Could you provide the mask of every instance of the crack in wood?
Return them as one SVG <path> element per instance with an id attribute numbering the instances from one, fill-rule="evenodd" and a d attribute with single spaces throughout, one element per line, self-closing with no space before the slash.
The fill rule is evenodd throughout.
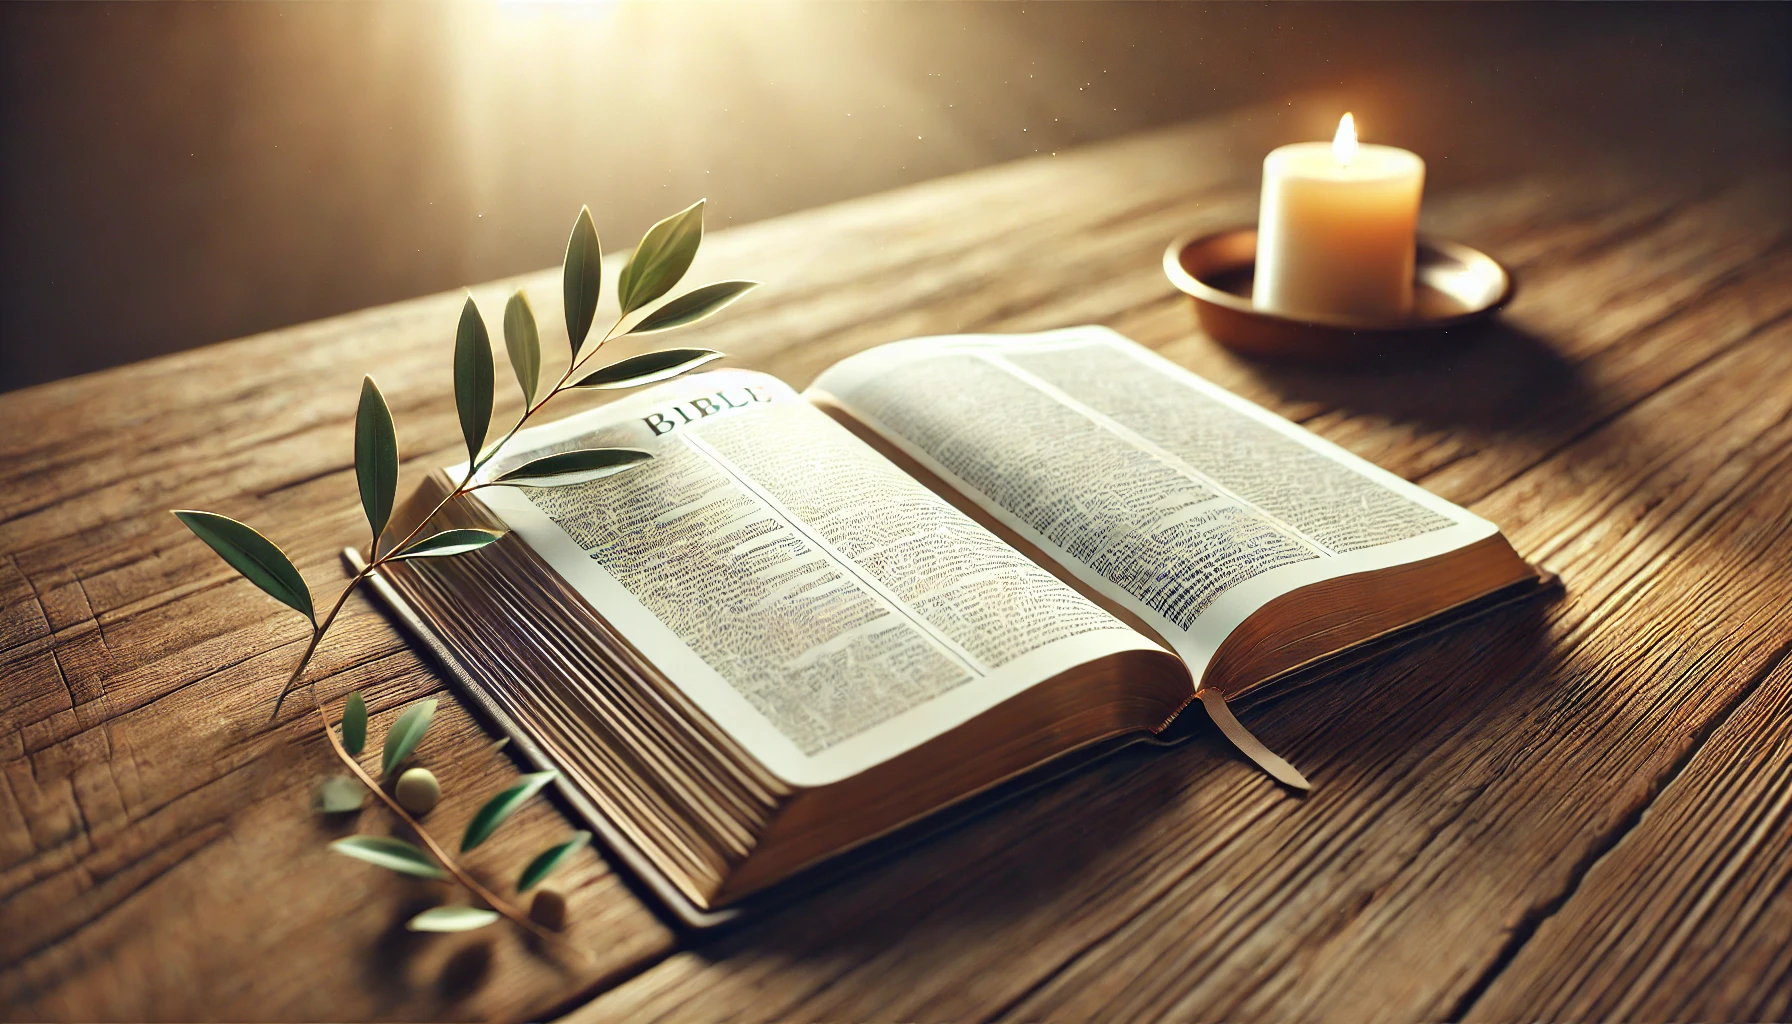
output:
<path id="1" fill-rule="evenodd" d="M 210 469 L 184 481 L 190 484 L 232 474 L 237 467 L 221 457 L 234 454 L 249 457 L 258 449 L 297 438 L 314 431 L 339 429 L 339 423 L 319 418 L 279 432 L 241 437 L 236 442 L 217 451 L 193 451 L 186 442 L 170 442 L 168 446 L 181 448 L 181 458 L 173 461 L 177 464 L 207 465 Z M 123 464 L 130 469 L 126 475 L 94 482 L 69 492 L 53 493 L 46 500 L 12 512 L 0 519 L 0 527 L 64 506 L 79 499 L 140 480 L 155 477 L 155 468 L 133 460 Z M 125 519 L 140 518 L 143 510 L 136 507 Z M 115 519 L 90 527 L 96 529 L 120 521 Z"/>
<path id="2" fill-rule="evenodd" d="M 315 482 L 353 471 L 353 463 L 332 465 L 320 471 L 255 492 L 254 497 L 261 501 L 286 491 L 296 489 Z"/>
<path id="3" fill-rule="evenodd" d="M 31 949 L 21 952 L 0 946 L 0 956 L 8 961 L 9 967 L 6 975 L 0 975 L 0 983 L 6 980 L 7 975 L 27 973 L 32 962 L 55 951 L 61 943 L 109 919 L 109 914 L 135 895 L 145 890 L 163 876 L 229 835 L 226 818 L 186 833 L 185 842 L 178 842 L 168 847 L 151 847 L 141 856 L 123 865 L 120 870 L 90 885 L 83 895 L 93 892 L 129 869 L 149 861 L 156 853 L 169 852 L 176 854 L 137 880 L 121 893 L 114 894 L 102 911 L 80 918 L 69 927 L 41 941 L 35 942 Z M 0 984 L 0 993 L 5 994 L 6 985 Z"/>
<path id="4" fill-rule="evenodd" d="M 1588 874 L 1599 861 L 1617 848 L 1642 820 L 1647 811 L 1676 780 L 1708 740 L 1761 686 L 1781 663 L 1792 657 L 1792 638 L 1780 644 L 1765 660 L 1762 666 L 1724 705 L 1695 731 L 1693 739 L 1651 788 L 1647 796 L 1584 852 L 1571 870 L 1566 884 L 1556 895 L 1526 912 L 1515 925 L 1494 959 L 1455 1003 L 1443 1019 L 1463 1020 L 1545 922 L 1558 914 L 1573 897 Z"/>

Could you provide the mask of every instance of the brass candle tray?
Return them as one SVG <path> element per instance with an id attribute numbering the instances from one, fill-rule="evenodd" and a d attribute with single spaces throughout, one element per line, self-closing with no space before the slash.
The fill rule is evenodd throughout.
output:
<path id="1" fill-rule="evenodd" d="M 1257 231 L 1247 228 L 1179 238 L 1164 254 L 1164 269 L 1171 282 L 1190 297 L 1199 326 L 1213 340 L 1237 352 L 1255 358 L 1346 366 L 1430 353 L 1484 324 L 1512 299 L 1515 287 L 1511 273 L 1493 257 L 1460 243 L 1422 236 L 1418 239 L 1413 313 L 1404 319 L 1384 321 L 1347 317 L 1293 317 L 1257 308 L 1251 300 Z"/>

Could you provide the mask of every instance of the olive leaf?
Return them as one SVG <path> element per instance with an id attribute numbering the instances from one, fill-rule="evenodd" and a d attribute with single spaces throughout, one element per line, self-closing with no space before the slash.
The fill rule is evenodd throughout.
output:
<path id="1" fill-rule="evenodd" d="M 558 773 L 552 770 L 524 775 L 518 783 L 496 795 L 486 802 L 468 823 L 460 845 L 460 853 L 468 852 L 482 843 L 510 816 L 527 801 L 557 777 Z"/>
<path id="2" fill-rule="evenodd" d="M 504 319 L 504 334 L 509 360 L 524 397 L 525 408 L 532 406 L 539 385 L 541 358 L 538 328 L 532 309 L 524 292 L 519 289 L 508 299 Z"/>
<path id="3" fill-rule="evenodd" d="M 563 267 L 563 300 L 566 324 L 573 357 L 575 361 L 592 325 L 601 290 L 601 246 L 588 207 L 584 207 L 576 220 L 567 244 Z"/>
<path id="4" fill-rule="evenodd" d="M 513 486 L 558 487 L 588 482 L 620 472 L 651 458 L 651 452 L 631 448 L 598 448 L 570 451 L 536 459 L 499 477 L 494 483 Z"/>
<path id="5" fill-rule="evenodd" d="M 318 811 L 328 814 L 345 813 L 359 810 L 365 805 L 366 791 L 354 778 L 343 775 L 334 775 L 323 779 L 315 789 L 315 805 Z"/>
<path id="6" fill-rule="evenodd" d="M 526 866 L 519 877 L 516 888 L 519 893 L 528 890 L 548 876 L 568 857 L 587 845 L 592 835 L 587 831 L 579 831 L 566 841 L 542 851 Z"/>
<path id="7" fill-rule="evenodd" d="M 500 538 L 504 534 L 491 530 L 466 528 L 445 530 L 411 543 L 390 557 L 394 560 L 400 560 L 421 557 L 437 557 L 461 554 L 484 547 Z"/>
<path id="8" fill-rule="evenodd" d="M 361 500 L 376 545 L 389 520 L 396 496 L 399 468 L 397 444 L 392 416 L 382 394 L 371 376 L 364 377 L 355 426 L 355 468 Z"/>
<path id="9" fill-rule="evenodd" d="M 704 319 L 731 304 L 760 282 L 738 280 L 720 282 L 703 286 L 676 298 L 655 310 L 626 333 L 630 334 L 645 334 L 677 328 Z"/>
<path id="10" fill-rule="evenodd" d="M 420 932 L 448 933 L 469 931 L 484 927 L 496 921 L 500 916 L 496 911 L 464 906 L 441 906 L 428 909 L 411 918 L 406 924 L 407 931 Z"/>
<path id="11" fill-rule="evenodd" d="M 348 696 L 341 726 L 343 747 L 351 755 L 359 755 L 365 746 L 368 719 L 366 707 L 362 694 L 357 690 Z"/>
<path id="12" fill-rule="evenodd" d="M 336 852 L 401 873 L 428 879 L 443 879 L 447 877 L 445 872 L 428 854 L 410 842 L 395 837 L 356 835 L 334 841 L 328 846 Z"/>
<path id="13" fill-rule="evenodd" d="M 173 514 L 233 568 L 269 595 L 304 615 L 316 625 L 310 592 L 302 577 L 281 549 L 249 526 L 226 516 L 195 510 L 174 510 Z"/>
<path id="14" fill-rule="evenodd" d="M 620 276 L 618 284 L 621 313 L 625 316 L 664 295 L 675 286 L 691 265 L 702 239 L 704 200 L 699 200 L 690 207 L 655 224 L 644 236 Z"/>
<path id="15" fill-rule="evenodd" d="M 438 704 L 437 699 L 426 699 L 412 705 L 400 714 L 387 734 L 385 741 L 382 762 L 382 775 L 387 776 L 412 753 L 428 728 Z"/>
<path id="16" fill-rule="evenodd" d="M 458 414 L 470 460 L 477 460 L 488 431 L 492 413 L 494 393 L 494 362 L 488 332 L 474 300 L 469 294 L 464 305 L 457 331 L 453 363 L 454 389 Z"/>
<path id="17" fill-rule="evenodd" d="M 598 369 L 577 382 L 573 387 L 596 389 L 618 389 L 631 388 L 659 382 L 675 377 L 723 357 L 721 352 L 700 348 L 675 348 L 646 353 L 621 360 Z"/>

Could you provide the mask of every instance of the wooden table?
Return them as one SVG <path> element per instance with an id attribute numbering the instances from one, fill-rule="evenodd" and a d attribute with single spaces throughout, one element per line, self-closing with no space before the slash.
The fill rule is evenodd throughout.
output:
<path id="1" fill-rule="evenodd" d="M 8 1018 L 420 1019 L 481 1017 L 894 1019 L 1051 1018 L 1785 1018 L 1792 1008 L 1792 278 L 1786 164 L 1735 157 L 1722 134 L 1643 160 L 1532 108 L 1456 117 L 1477 85 L 1427 90 L 1407 84 L 1384 95 L 1405 140 L 1431 156 L 1428 227 L 1488 249 L 1517 269 L 1522 291 L 1499 331 L 1425 364 L 1343 375 L 1245 364 L 1201 337 L 1157 265 L 1170 236 L 1251 221 L 1259 155 L 1338 110 L 1337 97 L 1313 97 L 718 233 L 692 280 L 746 273 L 772 284 L 691 338 L 802 385 L 832 361 L 872 344 L 918 334 L 1105 323 L 1503 526 L 1521 552 L 1562 574 L 1567 593 L 1394 654 L 1248 715 L 1250 728 L 1309 771 L 1316 791 L 1294 798 L 1209 736 L 1175 752 L 1119 757 L 729 933 L 693 936 L 670 927 L 593 851 L 560 876 L 585 960 L 532 951 L 507 924 L 460 936 L 416 937 L 401 928 L 431 888 L 331 854 L 324 844 L 350 829 L 309 812 L 312 785 L 333 763 L 301 700 L 264 728 L 274 692 L 305 640 L 300 626 L 191 538 L 164 510 L 199 506 L 250 520 L 288 547 L 321 596 L 339 585 L 338 549 L 361 535 L 349 440 L 359 375 L 376 373 L 397 415 L 407 480 L 453 457 L 449 359 L 459 294 L 434 296 L 0 396 L 0 769 L 0 1007 Z M 364 690 L 380 730 L 404 703 L 441 692 L 445 707 L 420 753 L 449 790 L 432 819 L 447 835 L 517 769 L 379 610 L 356 598 L 316 665 L 323 698 Z M 569 827 L 554 805 L 536 802 L 471 861 L 496 879 Z M 510 287 L 527 284 L 544 325 L 559 323 L 557 277 L 542 274 L 472 289 L 493 322 Z"/>

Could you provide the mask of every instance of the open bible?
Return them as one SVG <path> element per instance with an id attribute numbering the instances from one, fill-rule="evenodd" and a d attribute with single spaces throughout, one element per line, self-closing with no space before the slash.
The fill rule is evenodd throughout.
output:
<path id="1" fill-rule="evenodd" d="M 836 363 L 802 395 L 767 374 L 732 369 L 692 375 L 520 435 L 486 477 L 551 453 L 600 446 L 637 446 L 654 457 L 625 473 L 564 488 L 487 487 L 449 503 L 436 525 L 507 529 L 505 538 L 468 556 L 389 563 L 377 584 L 534 755 L 560 769 L 567 791 L 658 890 L 702 915 L 730 906 L 810 867 L 1027 773 L 1164 731 L 1197 702 L 1247 755 L 1292 787 L 1307 781 L 1238 725 L 1226 703 L 1359 646 L 1532 587 L 1540 578 L 1492 525 L 1105 330 L 1088 326 L 1034 335 L 933 337 L 884 345 Z M 458 483 L 463 467 L 433 474 L 396 518 L 406 529 Z"/>

